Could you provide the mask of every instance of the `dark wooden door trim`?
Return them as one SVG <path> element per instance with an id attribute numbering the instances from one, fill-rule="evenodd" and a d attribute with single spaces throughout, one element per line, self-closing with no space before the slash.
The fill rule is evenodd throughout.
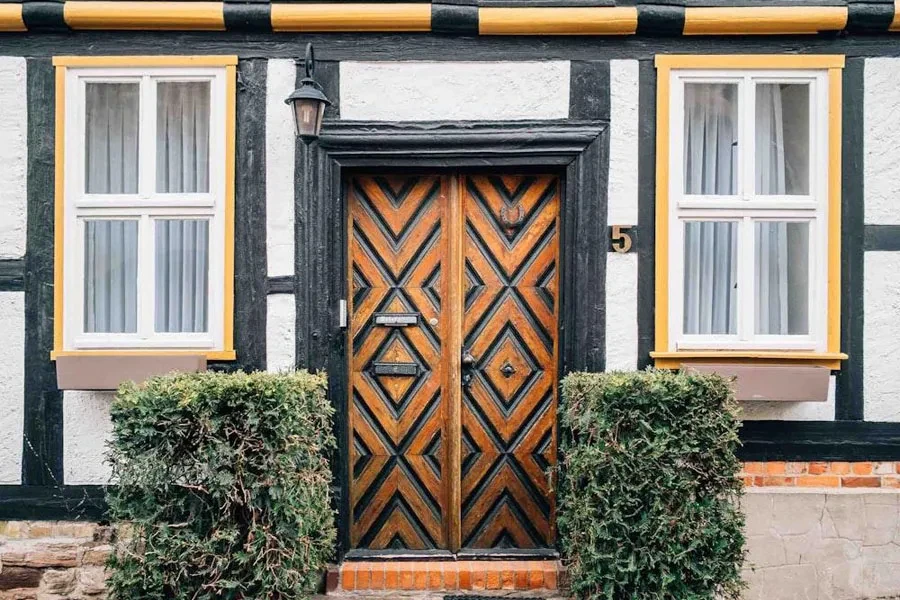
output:
<path id="1" fill-rule="evenodd" d="M 559 374 L 579 370 L 602 370 L 604 366 L 606 230 L 608 153 L 608 123 L 604 121 L 557 121 L 397 123 L 338 121 L 326 122 L 319 142 L 310 147 L 297 143 L 297 159 L 295 253 L 297 280 L 296 354 L 298 367 L 328 370 L 329 394 L 337 415 L 347 415 L 347 332 L 339 327 L 339 300 L 346 298 L 347 239 L 345 226 L 347 216 L 342 183 L 347 170 L 376 167 L 380 169 L 533 167 L 561 173 L 562 181 L 559 345 Z M 348 478 L 349 453 L 346 418 L 336 418 L 336 433 L 340 446 L 335 460 L 335 494 L 339 512 L 339 557 L 343 557 L 350 545 Z"/>

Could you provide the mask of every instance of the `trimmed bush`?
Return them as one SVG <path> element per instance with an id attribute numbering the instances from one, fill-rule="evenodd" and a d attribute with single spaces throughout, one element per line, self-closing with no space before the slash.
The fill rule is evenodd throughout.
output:
<path id="1" fill-rule="evenodd" d="M 335 444 L 332 428 L 333 409 L 326 398 L 326 376 L 299 372 L 287 374 L 239 373 L 178 374 L 151 379 L 143 385 L 123 384 L 112 407 L 113 434 L 109 454 L 117 484 L 108 491 L 111 519 L 126 523 L 132 533 L 109 563 L 111 597 L 126 600 L 292 599 L 305 597 L 317 587 L 326 561 L 332 556 L 336 535 L 330 492 L 331 473 L 327 459 Z"/>
<path id="2" fill-rule="evenodd" d="M 737 475 L 741 465 L 734 453 L 739 445 L 737 407 L 727 381 L 718 376 L 650 370 L 636 373 L 571 374 L 562 381 L 562 404 L 560 412 L 560 483 L 558 497 L 558 525 L 561 543 L 567 560 L 573 594 L 579 598 L 615 600 L 699 600 L 740 597 L 744 518 L 738 506 L 743 487 Z"/>

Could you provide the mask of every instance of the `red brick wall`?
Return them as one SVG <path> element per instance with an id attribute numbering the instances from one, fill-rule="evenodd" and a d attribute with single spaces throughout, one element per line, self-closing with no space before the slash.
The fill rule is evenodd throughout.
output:
<path id="1" fill-rule="evenodd" d="M 900 488 L 900 462 L 865 462 L 810 461 L 806 462 L 746 462 L 740 475 L 746 487 L 789 487 Z"/>

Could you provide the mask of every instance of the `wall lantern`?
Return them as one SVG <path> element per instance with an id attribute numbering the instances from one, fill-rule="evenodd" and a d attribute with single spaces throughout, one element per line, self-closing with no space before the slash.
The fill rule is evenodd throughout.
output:
<path id="1" fill-rule="evenodd" d="M 295 133 L 306 145 L 310 144 L 318 138 L 322 125 L 325 107 L 332 104 L 325 94 L 321 86 L 314 79 L 314 52 L 312 44 L 308 44 L 306 49 L 305 64 L 305 76 L 300 82 L 298 88 L 291 93 L 284 103 L 291 105 L 294 113 Z"/>

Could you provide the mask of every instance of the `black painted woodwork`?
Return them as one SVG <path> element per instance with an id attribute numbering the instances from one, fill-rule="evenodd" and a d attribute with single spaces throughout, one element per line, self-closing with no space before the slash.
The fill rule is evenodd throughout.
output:
<path id="1" fill-rule="evenodd" d="M 17 292 L 24 291 L 24 283 L 25 259 L 0 259 L 0 291 L 5 292 Z"/>
<path id="2" fill-rule="evenodd" d="M 69 30 L 64 18 L 64 4 L 63 0 L 24 0 L 22 10 L 22 18 L 27 30 L 35 32 L 56 32 Z"/>
<path id="3" fill-rule="evenodd" d="M 268 0 L 225 0 L 223 10 L 225 26 L 228 31 L 271 31 L 271 7 Z"/>
<path id="4" fill-rule="evenodd" d="M 856 421 L 815 422 L 789 421 L 745 421 L 740 432 L 743 445 L 738 452 L 740 459 L 750 461 L 806 461 L 811 460 L 832 461 L 892 461 L 900 458 L 900 424 Z"/>
<path id="5" fill-rule="evenodd" d="M 900 225 L 865 225 L 864 232 L 864 247 L 866 251 L 900 251 Z"/>
<path id="6" fill-rule="evenodd" d="M 610 66 L 607 60 L 602 61 L 571 61 L 570 69 L 569 118 L 579 120 L 610 120 Z"/>
<path id="7" fill-rule="evenodd" d="M 48 57 L 64 54 L 83 55 L 154 55 L 178 53 L 239 55 L 242 59 L 261 58 L 297 58 L 306 42 L 314 42 L 318 61 L 333 62 L 344 60 L 371 61 L 448 60 L 448 40 L 446 36 L 422 33 L 409 34 L 393 33 L 343 33 L 293 34 L 265 32 L 123 32 L 83 31 L 70 33 L 27 33 L 5 32 L 0 37 L 0 54 L 13 56 Z M 850 57 L 881 56 L 900 57 L 900 47 L 895 33 L 857 36 L 809 35 L 777 36 L 683 36 L 679 37 L 619 36 L 459 36 L 452 39 L 452 59 L 458 61 L 513 60 L 569 60 L 626 59 L 649 60 L 662 53 L 737 54 L 781 53 L 794 54 L 844 54 Z M 318 80 L 324 65 L 318 63 L 316 74 Z"/>
<path id="8" fill-rule="evenodd" d="M 274 276 L 267 279 L 267 294 L 296 294 L 294 276 Z"/>
<path id="9" fill-rule="evenodd" d="M 841 350 L 848 355 L 836 377 L 835 419 L 861 421 L 864 417 L 864 386 L 863 382 L 864 352 L 863 328 L 864 324 L 864 135 L 864 58 L 847 59 L 843 73 L 842 144 L 841 318 Z"/>
<path id="10" fill-rule="evenodd" d="M 886 31 L 894 19 L 894 0 L 847 0 L 848 14 L 847 30 L 854 33 L 869 33 Z"/>
<path id="11" fill-rule="evenodd" d="M 683 6 L 666 5 L 661 2 L 657 4 L 642 4 L 637 7 L 638 18 L 637 33 L 643 35 L 677 36 L 682 34 L 685 21 L 685 11 Z"/>
<path id="12" fill-rule="evenodd" d="M 478 7 L 473 0 L 437 0 L 432 3 L 431 25 L 433 33 L 448 34 L 477 35 L 479 22 Z"/>
<path id="13" fill-rule="evenodd" d="M 102 521 L 106 518 L 107 506 L 104 487 L 95 485 L 78 486 L 0 485 L 0 521 L 24 519 L 31 520 L 73 520 Z"/>
<path id="14" fill-rule="evenodd" d="M 27 169 L 27 233 L 24 281 L 25 301 L 25 344 L 24 425 L 22 467 L 22 485 L 58 485 L 63 483 L 63 429 L 62 392 L 57 389 L 55 366 L 49 357 L 53 344 L 54 302 L 54 174 L 55 155 L 54 114 L 52 110 L 29 110 L 27 118 L 28 146 Z M 49 59 L 28 59 L 26 85 L 28 106 L 51 107 L 55 105 L 54 69 Z"/>
<path id="15" fill-rule="evenodd" d="M 267 60 L 239 60 L 236 113 L 237 117 L 236 138 L 234 296 L 234 340 L 237 359 L 229 368 L 265 369 L 266 363 L 267 275 L 266 222 L 266 91 Z"/>
<path id="16" fill-rule="evenodd" d="M 653 364 L 650 354 L 655 344 L 655 234 L 656 116 L 656 68 L 651 60 L 641 60 L 639 66 L 638 124 L 638 224 L 639 232 L 633 250 L 638 253 L 637 307 L 638 325 L 638 369 L 643 369 Z"/>

